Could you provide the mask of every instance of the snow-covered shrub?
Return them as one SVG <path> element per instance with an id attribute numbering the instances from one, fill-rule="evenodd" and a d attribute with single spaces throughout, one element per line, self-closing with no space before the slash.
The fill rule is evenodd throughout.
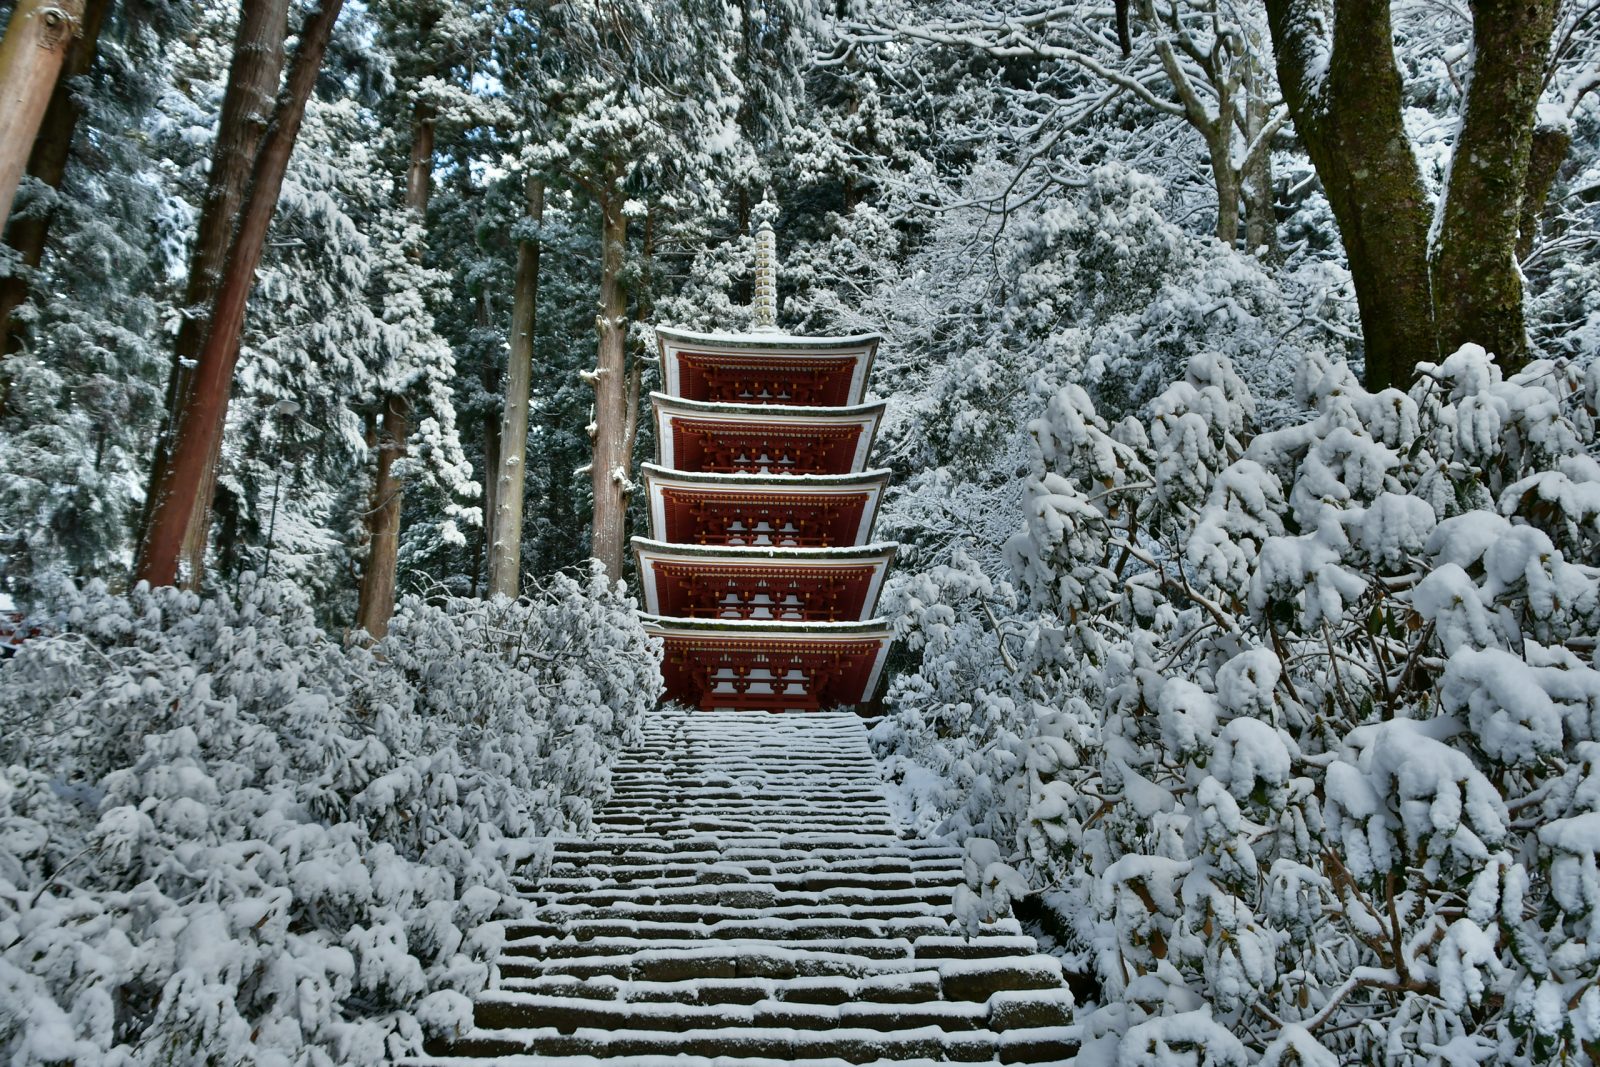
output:
<path id="1" fill-rule="evenodd" d="M 0 1056 L 8 1064 L 377 1064 L 470 1023 L 470 996 L 486 982 L 504 918 L 520 912 L 508 876 L 541 835 L 583 826 L 609 786 L 609 758 L 659 691 L 654 653 L 626 597 L 597 574 L 583 582 L 560 576 L 525 601 L 403 600 L 388 637 L 371 648 L 345 645 L 318 630 L 306 600 L 286 584 L 247 582 L 237 604 L 164 589 L 116 596 L 95 585 L 58 604 L 57 635 L 29 642 L 0 672 Z"/>
<path id="2" fill-rule="evenodd" d="M 950 829 L 1000 841 L 1021 877 L 1053 904 L 1106 995 L 1085 1017 L 1084 1063 L 1421 1064 L 1582 1062 L 1600 1047 L 1600 671 L 1600 465 L 1595 458 L 1600 369 L 1541 361 L 1508 379 L 1482 350 L 1469 345 L 1437 365 L 1423 365 L 1411 390 L 1368 393 L 1344 364 L 1307 358 L 1296 379 L 1303 419 L 1266 433 L 1253 430 L 1253 398 L 1226 358 L 1203 354 L 1137 417 L 1109 425 L 1077 386 L 1057 390 L 1032 428 L 1036 446 L 1022 530 L 1009 549 L 1025 604 L 989 622 L 957 598 L 937 627 L 970 651 L 960 662 L 994 706 L 1026 695 L 1036 710 L 1011 714 L 1003 735 L 936 692 L 948 652 L 896 686 L 901 712 L 877 734 L 882 745 L 964 784 L 1006 776 L 1029 789 L 1026 812 L 996 807 L 978 824 L 960 797 L 943 802 Z M 908 632 L 928 631 L 932 593 L 909 613 Z M 980 886 L 1015 892 L 989 863 Z M 949 775 L 943 751 L 959 752 L 964 779 Z M 934 576 L 947 599 L 963 586 Z"/>

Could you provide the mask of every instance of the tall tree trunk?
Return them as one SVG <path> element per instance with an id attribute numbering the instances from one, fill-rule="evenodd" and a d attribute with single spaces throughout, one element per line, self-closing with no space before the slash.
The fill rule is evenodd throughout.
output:
<path id="1" fill-rule="evenodd" d="M 224 426 L 245 315 L 267 235 L 278 202 L 286 169 L 343 0 L 322 0 L 301 25 L 298 44 L 282 94 L 256 156 L 238 225 L 229 246 L 211 311 L 209 332 L 196 360 L 193 377 L 177 421 L 171 459 L 152 491 L 153 505 L 142 539 L 134 577 L 158 587 L 177 583 L 185 535 Z"/>
<path id="2" fill-rule="evenodd" d="M 500 450 L 489 542 L 489 594 L 515 598 L 519 592 L 527 440 L 540 266 L 540 237 L 546 188 L 541 176 L 531 175 L 527 182 L 526 222 L 532 232 L 519 245 L 503 411 L 500 426 Z"/>
<path id="3" fill-rule="evenodd" d="M 152 466 L 146 503 L 147 520 L 172 459 L 176 426 L 191 397 L 200 353 L 209 339 L 212 309 L 261 143 L 272 117 L 283 68 L 288 24 L 288 0 L 242 0 L 232 59 L 212 153 L 206 193 L 192 251 L 184 299 L 185 313 L 175 340 L 167 392 L 167 416 Z M 179 580 L 186 588 L 198 588 L 202 583 L 222 441 L 220 432 L 214 440 L 184 535 Z"/>
<path id="4" fill-rule="evenodd" d="M 393 469 L 395 462 L 405 456 L 409 429 L 409 406 L 404 398 L 391 395 L 386 399 L 376 437 L 377 466 L 372 496 L 365 518 L 368 539 L 368 560 L 362 572 L 356 626 L 376 640 L 386 635 L 396 600 L 398 555 L 403 486 Z"/>
<path id="5" fill-rule="evenodd" d="M 1401 114 L 1401 76 L 1395 62 L 1388 0 L 1337 0 L 1331 42 L 1323 39 L 1324 16 L 1318 0 L 1266 0 L 1281 88 L 1296 126 L 1318 173 L 1339 227 L 1356 292 L 1364 336 L 1367 388 L 1378 389 L 1410 382 L 1416 361 L 1438 356 L 1428 266 L 1429 204 Z"/>
<path id="6" fill-rule="evenodd" d="M 18 0 L 0 47 L 0 227 L 5 227 L 18 185 L 25 170 L 73 37 L 81 30 L 85 0 Z"/>
<path id="7" fill-rule="evenodd" d="M 1433 293 L 1442 354 L 1471 341 L 1483 346 L 1508 370 L 1519 369 L 1529 358 L 1522 285 L 1516 254 L 1538 104 L 1557 0 L 1473 0 L 1474 67 L 1466 95 L 1460 133 L 1454 152 L 1433 258 Z"/>
<path id="8" fill-rule="evenodd" d="M 59 189 L 64 177 L 74 135 L 82 110 L 74 97 L 72 81 L 90 72 L 98 52 L 98 41 L 112 0 L 88 0 L 83 16 L 81 33 L 70 45 L 28 161 L 27 174 L 54 189 Z M 46 214 L 37 214 L 12 220 L 6 230 L 6 239 L 29 271 L 41 266 L 51 220 Z M 28 295 L 26 275 L 11 275 L 0 279 L 0 358 L 13 350 L 12 314 Z"/>
<path id="9" fill-rule="evenodd" d="M 591 479 L 594 507 L 591 535 L 591 556 L 601 562 L 612 580 L 622 577 L 626 538 L 627 504 L 631 458 L 625 452 L 627 417 L 626 348 L 627 296 L 622 279 L 628 223 L 623 211 L 624 197 L 617 188 L 617 175 L 608 175 L 600 202 L 602 217 L 602 266 L 599 300 L 597 365 L 593 380 L 596 395 Z"/>
<path id="10" fill-rule="evenodd" d="M 359 590 L 357 626 L 376 640 L 385 636 L 393 613 L 397 584 L 399 538 L 403 505 L 403 483 L 394 470 L 395 460 L 405 458 L 410 427 L 410 405 L 406 397 L 391 394 L 384 401 L 379 434 L 377 465 L 372 502 L 365 516 L 368 553 Z M 430 105 L 418 104 L 414 112 L 411 154 L 407 174 L 406 207 L 420 222 L 425 220 L 431 192 L 435 138 L 435 119 Z"/>

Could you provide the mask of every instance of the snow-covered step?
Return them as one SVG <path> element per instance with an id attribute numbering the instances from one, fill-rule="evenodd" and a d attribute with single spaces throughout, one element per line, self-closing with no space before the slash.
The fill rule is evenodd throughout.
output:
<path id="1" fill-rule="evenodd" d="M 614 794 L 587 837 L 555 842 L 547 868 L 514 880 L 534 908 L 531 918 L 507 925 L 494 987 L 478 1000 L 475 1029 L 413 1067 L 460 1067 L 489 1060 L 499 1067 L 842 1067 L 847 1064 L 1062 1063 L 1073 1057 L 1078 1039 L 1060 966 L 1008 917 L 969 937 L 952 912 L 952 897 L 965 880 L 961 850 L 911 834 L 889 811 L 860 719 L 852 715 L 696 713 L 666 710 L 647 723 L 644 743 L 623 755 L 614 768 Z"/>
<path id="2" fill-rule="evenodd" d="M 840 1027 L 824 1030 L 798 1030 L 767 1027 L 721 1027 L 677 1031 L 649 1029 L 645 1019 L 625 1029 L 580 1028 L 566 1034 L 553 1027 L 521 1028 L 475 1028 L 456 1043 L 454 1051 L 488 1057 L 527 1054 L 544 1057 L 587 1056 L 634 1059 L 642 1056 L 673 1056 L 789 1058 L 836 1058 L 851 1063 L 914 1058 L 950 1062 L 1061 1063 L 1075 1053 L 1077 1032 L 1071 1027 L 1028 1028 L 996 1032 L 987 1030 L 949 1031 L 933 1026 L 887 1031 L 869 1027 Z"/>

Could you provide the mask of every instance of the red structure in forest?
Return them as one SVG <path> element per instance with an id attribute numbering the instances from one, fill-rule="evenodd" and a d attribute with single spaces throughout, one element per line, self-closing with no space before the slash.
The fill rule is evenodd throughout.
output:
<path id="1" fill-rule="evenodd" d="M 661 327 L 656 329 L 665 389 L 653 395 L 659 463 L 644 466 L 652 538 L 634 538 L 650 631 L 664 641 L 663 674 L 669 698 L 704 709 L 810 710 L 869 701 L 878 685 L 892 634 L 872 613 L 896 546 L 871 543 L 871 530 L 889 473 L 865 467 L 885 404 L 862 401 L 879 335 L 828 338 L 787 335 L 776 330 L 772 206 L 764 203 L 758 211 L 755 329 L 748 333 L 704 334 Z"/>

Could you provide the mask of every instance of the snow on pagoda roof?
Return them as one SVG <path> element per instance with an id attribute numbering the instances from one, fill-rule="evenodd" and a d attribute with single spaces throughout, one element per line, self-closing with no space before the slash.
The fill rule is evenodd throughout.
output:
<path id="1" fill-rule="evenodd" d="M 889 639 L 894 636 L 888 619 L 879 618 L 858 622 L 805 622 L 789 620 L 757 620 L 689 619 L 640 613 L 639 618 L 645 626 L 676 633 L 712 634 L 733 637 L 753 636 L 766 639 L 791 634 L 813 637 L 836 637 L 855 640 L 866 639 Z"/>
<path id="2" fill-rule="evenodd" d="M 642 465 L 652 537 L 677 543 L 766 544 L 801 546 L 861 545 L 869 541 L 879 501 L 891 477 L 887 469 L 840 475 L 682 472 L 647 463 Z"/>
<path id="3" fill-rule="evenodd" d="M 876 542 L 858 546 L 817 547 L 751 546 L 730 546 L 683 544 L 660 541 L 635 535 L 631 540 L 635 548 L 666 555 L 713 559 L 724 558 L 741 562 L 770 559 L 779 561 L 796 560 L 841 561 L 872 560 L 893 555 L 899 548 L 899 542 Z"/>
<path id="4" fill-rule="evenodd" d="M 660 408 L 713 416 L 732 415 L 748 415 L 768 419 L 778 416 L 786 420 L 836 419 L 843 420 L 854 420 L 869 416 L 881 416 L 888 404 L 885 399 L 844 406 L 798 406 L 752 403 L 734 403 L 691 400 L 659 391 L 652 391 L 649 398 Z"/>
<path id="5" fill-rule="evenodd" d="M 758 619 L 865 619 L 874 611 L 897 545 L 889 544 L 837 549 L 681 545 L 634 537 L 633 542 L 647 613 L 658 615 Z"/>
<path id="6" fill-rule="evenodd" d="M 787 491 L 817 489 L 880 488 L 887 484 L 892 472 L 885 467 L 847 474 L 790 474 L 689 472 L 672 469 L 653 463 L 642 463 L 641 469 L 647 480 L 705 485 L 731 489 Z"/>
<path id="7" fill-rule="evenodd" d="M 864 396 L 868 377 L 881 336 L 875 333 L 836 337 L 800 336 L 773 331 L 704 333 L 658 326 L 656 332 L 665 392 L 673 396 L 708 401 L 718 400 L 791 406 L 860 404 Z"/>
<path id="8" fill-rule="evenodd" d="M 698 347 L 793 353 L 817 352 L 830 354 L 847 349 L 874 349 L 884 340 L 883 335 L 874 332 L 854 335 L 826 336 L 797 335 L 773 331 L 707 333 L 666 326 L 655 326 L 658 342 L 664 349 L 668 342 L 677 342 L 678 347 Z"/>
<path id="9" fill-rule="evenodd" d="M 657 461 L 660 466 L 677 470 L 741 470 L 787 476 L 793 473 L 842 473 L 863 470 L 867 465 L 886 402 L 822 408 L 682 400 L 659 392 L 652 394 L 656 424 Z"/>

